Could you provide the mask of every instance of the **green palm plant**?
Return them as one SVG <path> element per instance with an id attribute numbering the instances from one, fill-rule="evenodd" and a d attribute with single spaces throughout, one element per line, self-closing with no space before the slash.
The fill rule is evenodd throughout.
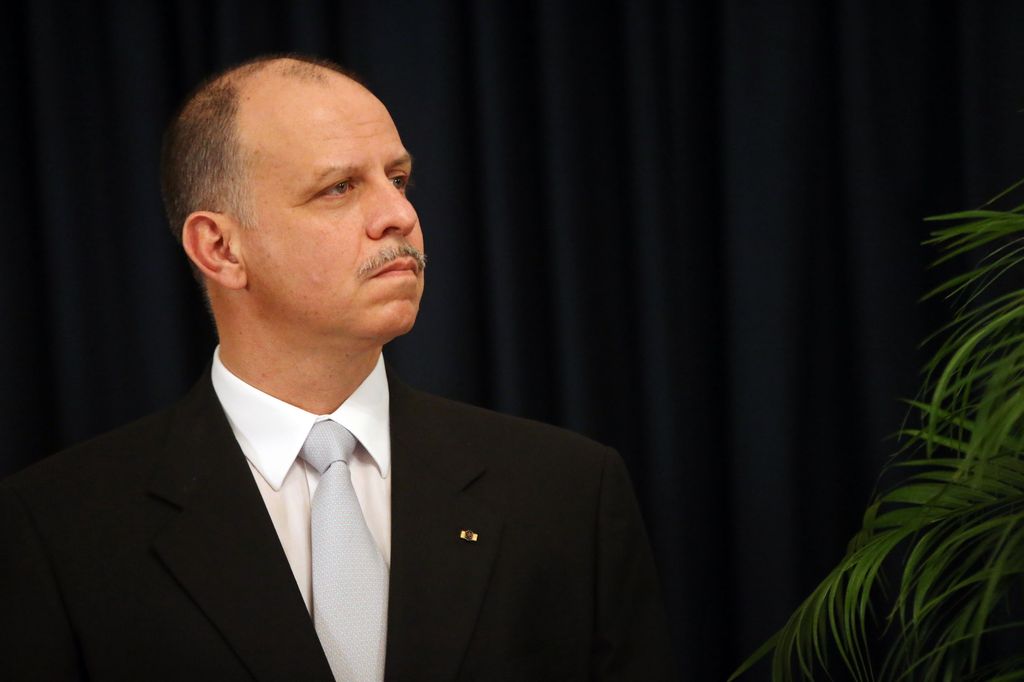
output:
<path id="1" fill-rule="evenodd" d="M 1024 680 L 1024 414 L 1024 290 L 1005 286 L 1006 275 L 1024 263 L 1024 204 L 1004 211 L 989 208 L 1023 184 L 1023 180 L 980 209 L 929 218 L 942 224 L 927 242 L 943 250 L 937 264 L 961 257 L 984 256 L 971 269 L 936 288 L 925 297 L 946 296 L 955 301 L 953 320 L 932 339 L 939 347 L 926 367 L 926 379 L 919 399 L 912 401 L 909 422 L 900 432 L 903 445 L 887 466 L 884 478 L 899 482 L 878 494 L 864 515 L 862 528 L 850 542 L 845 557 L 795 611 L 784 626 L 730 677 L 733 681 L 770 653 L 773 681 L 828 679 L 881 680 Z M 992 641 L 1012 642 L 1015 636 L 1020 643 L 993 653 Z"/>

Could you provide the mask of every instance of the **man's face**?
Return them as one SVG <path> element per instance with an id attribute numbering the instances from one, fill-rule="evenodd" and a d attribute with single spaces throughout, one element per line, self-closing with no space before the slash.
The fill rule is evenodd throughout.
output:
<path id="1" fill-rule="evenodd" d="M 416 211 L 406 197 L 405 189 L 412 168 L 410 158 L 385 107 L 360 85 L 326 70 L 323 82 L 279 76 L 270 68 L 242 87 L 237 121 L 249 198 L 256 224 L 238 234 L 247 274 L 247 288 L 258 314 L 283 334 L 296 335 L 296 342 L 321 340 L 369 346 L 382 344 L 412 329 L 423 290 L 423 274 L 414 258 L 401 257 L 366 273 L 366 265 L 386 251 L 406 243 L 422 251 L 423 239 Z"/>

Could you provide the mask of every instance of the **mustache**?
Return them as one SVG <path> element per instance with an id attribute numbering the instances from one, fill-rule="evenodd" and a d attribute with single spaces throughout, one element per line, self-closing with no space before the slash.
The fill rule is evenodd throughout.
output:
<path id="1" fill-rule="evenodd" d="M 383 247 L 376 254 L 361 265 L 356 274 L 361 279 L 365 279 L 377 271 L 400 257 L 409 257 L 415 260 L 417 274 L 422 273 L 425 269 L 427 261 L 426 255 L 420 250 L 405 241 L 396 244 Z"/>

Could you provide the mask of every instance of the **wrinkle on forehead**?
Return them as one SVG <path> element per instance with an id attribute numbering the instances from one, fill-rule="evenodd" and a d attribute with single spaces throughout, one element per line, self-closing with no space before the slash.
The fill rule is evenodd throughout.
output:
<path id="1" fill-rule="evenodd" d="M 331 72 L 324 72 L 324 80 L 297 79 L 283 76 L 275 71 L 254 76 L 242 91 L 237 119 L 240 142 L 251 151 L 333 142 L 355 141 L 382 136 L 398 136 L 391 117 L 381 102 L 364 87 L 342 75 Z"/>
<path id="2" fill-rule="evenodd" d="M 240 93 L 240 104 L 237 116 L 237 130 L 241 150 L 247 157 L 248 172 L 254 181 L 271 183 L 288 195 L 287 202 L 297 201 L 317 171 L 327 165 L 367 168 L 390 160 L 406 153 L 390 115 L 382 103 L 364 87 L 342 75 L 324 71 L 324 79 L 295 78 L 284 75 L 277 69 L 267 69 L 259 75 L 254 75 Z"/>
<path id="3" fill-rule="evenodd" d="M 368 89 L 343 75 L 324 71 L 322 79 L 294 78 L 277 73 L 266 73 L 252 77 L 240 91 L 239 123 L 241 128 L 260 127 L 267 122 L 285 129 L 319 125 L 331 123 L 354 127 L 374 126 L 384 122 L 393 127 L 390 116 L 381 102 Z"/>

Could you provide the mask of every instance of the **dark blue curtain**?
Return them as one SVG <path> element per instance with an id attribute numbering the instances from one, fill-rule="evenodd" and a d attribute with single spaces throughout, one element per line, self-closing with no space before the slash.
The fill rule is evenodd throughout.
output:
<path id="1" fill-rule="evenodd" d="M 630 466 L 660 566 L 680 660 L 688 680 L 720 679 L 774 629 L 842 554 L 888 453 L 926 355 L 916 344 L 945 320 L 946 305 L 916 300 L 946 273 L 928 270 L 925 215 L 976 206 L 1024 174 L 1024 4 L 1010 0 L 983 2 L 816 0 L 783 3 L 670 1 L 380 2 L 171 2 L 34 0 L 10 5 L 0 26 L 3 143 L 0 272 L 0 416 L 4 438 L 0 473 L 13 471 L 61 447 L 167 404 L 186 389 L 208 361 L 215 341 L 197 291 L 162 219 L 156 165 L 161 131 L 176 104 L 204 75 L 259 53 L 297 51 L 331 57 L 358 72 L 391 110 L 418 166 L 413 198 L 423 222 L 431 264 L 420 321 L 386 352 L 407 382 L 437 393 L 576 429 L 618 448 Z"/>

